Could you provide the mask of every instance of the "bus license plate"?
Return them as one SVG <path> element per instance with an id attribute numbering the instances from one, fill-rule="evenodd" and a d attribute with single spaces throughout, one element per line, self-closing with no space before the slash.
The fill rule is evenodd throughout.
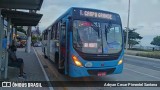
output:
<path id="1" fill-rule="evenodd" d="M 101 76 L 105 76 L 106 74 L 106 72 L 98 72 L 98 74 L 96 75 Z"/>

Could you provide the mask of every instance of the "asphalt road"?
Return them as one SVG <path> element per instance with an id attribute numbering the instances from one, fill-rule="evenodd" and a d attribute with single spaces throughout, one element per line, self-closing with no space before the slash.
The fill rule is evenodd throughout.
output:
<path id="1" fill-rule="evenodd" d="M 43 65 L 48 77 L 49 77 L 49 80 L 54 81 L 160 81 L 160 60 L 155 59 L 151 59 L 138 57 L 133 56 L 125 55 L 124 60 L 124 66 L 123 73 L 119 74 L 110 75 L 101 77 L 95 77 L 97 76 L 91 77 L 75 78 L 71 78 L 67 76 L 61 75 L 57 70 L 55 67 L 55 65 L 48 60 L 44 58 L 44 56 L 42 52 L 41 47 L 36 47 L 35 50 L 38 56 L 39 57 L 42 64 Z M 158 87 L 54 87 L 54 90 L 108 90 L 106 89 L 113 90 L 148 90 L 160 90 Z M 85 86 L 88 83 L 84 83 Z M 62 84 L 64 84 L 63 82 Z"/>

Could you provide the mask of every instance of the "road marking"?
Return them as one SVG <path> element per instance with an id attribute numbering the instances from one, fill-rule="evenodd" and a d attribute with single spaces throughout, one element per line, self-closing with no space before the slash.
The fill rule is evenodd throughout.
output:
<path id="1" fill-rule="evenodd" d="M 153 71 L 160 72 L 160 71 L 149 68 L 147 68 L 140 66 L 127 63 L 124 64 L 128 65 L 127 64 L 134 67 L 138 67 L 151 70 Z M 160 68 L 160 67 L 153 66 L 153 67 Z"/>
<path id="2" fill-rule="evenodd" d="M 49 79 L 46 73 L 40 60 L 37 54 L 37 53 L 33 47 L 33 49 L 34 51 L 38 60 L 38 61 L 43 72 L 46 80 L 47 80 L 50 85 L 51 85 L 51 82 L 50 84 Z M 49 90 L 54 90 L 53 87 L 49 87 Z"/>
<path id="3" fill-rule="evenodd" d="M 127 68 L 123 68 L 137 73 L 144 75 L 157 79 L 159 79 L 160 81 L 160 77 L 153 76 L 149 74 L 139 72 L 132 69 Z"/>
<path id="4" fill-rule="evenodd" d="M 48 67 L 49 71 L 52 71 L 52 73 L 57 78 L 58 81 L 61 81 L 58 75 L 58 74 L 55 74 L 59 72 L 55 72 L 56 70 L 55 70 L 55 67 L 53 67 L 53 68 L 52 67 L 50 67 L 50 60 L 47 59 L 47 60 L 44 61 L 44 62 L 46 65 L 49 65 Z M 39 57 L 44 59 L 42 56 L 42 52 L 39 52 L 39 50 L 38 49 L 35 49 L 39 53 Z M 62 87 L 63 88 L 63 90 L 68 90 L 66 87 Z M 64 83 L 61 83 L 61 84 L 64 84 Z M 52 70 L 54 68 L 54 70 Z M 51 66 L 52 66 L 52 65 Z M 52 68 L 52 69 L 51 68 Z M 54 74 L 53 73 L 54 73 Z"/>

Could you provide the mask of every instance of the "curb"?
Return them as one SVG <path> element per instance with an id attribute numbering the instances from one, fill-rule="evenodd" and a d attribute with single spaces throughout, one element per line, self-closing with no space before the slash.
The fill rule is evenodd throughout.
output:
<path id="1" fill-rule="evenodd" d="M 37 54 L 37 52 L 33 46 L 33 48 L 34 52 L 37 58 L 41 68 L 46 80 L 46 81 L 50 81 L 48 76 L 40 60 Z M 54 90 L 53 87 L 49 87 L 49 90 Z M 50 84 L 52 83 L 48 82 L 49 85 L 52 85 Z"/>

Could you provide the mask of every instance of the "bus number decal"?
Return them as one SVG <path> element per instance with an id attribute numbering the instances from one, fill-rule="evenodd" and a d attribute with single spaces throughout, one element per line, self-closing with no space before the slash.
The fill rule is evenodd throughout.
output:
<path id="1" fill-rule="evenodd" d="M 86 11 L 80 10 L 80 16 L 92 17 L 97 18 L 101 18 L 108 19 L 112 20 L 112 15 L 110 14 L 102 13 L 90 11 Z"/>

